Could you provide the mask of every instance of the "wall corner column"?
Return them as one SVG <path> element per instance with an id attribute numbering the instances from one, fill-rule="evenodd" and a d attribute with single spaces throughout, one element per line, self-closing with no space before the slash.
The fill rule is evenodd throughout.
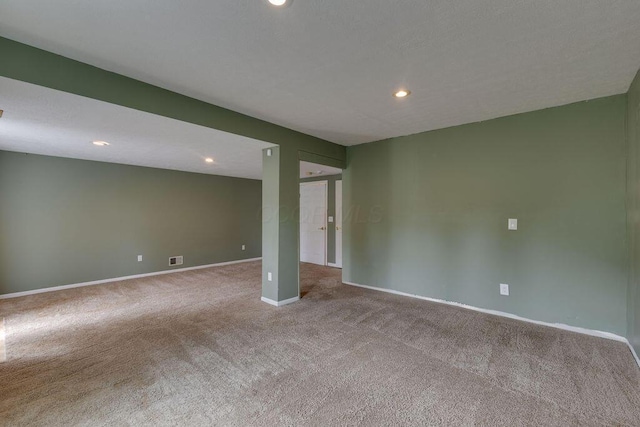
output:
<path id="1" fill-rule="evenodd" d="M 299 300 L 299 260 L 298 237 L 299 223 L 298 219 L 299 197 L 298 173 L 299 167 L 297 153 L 295 149 L 279 146 L 263 150 L 263 188 L 262 211 L 262 252 L 263 256 L 262 273 L 262 300 L 274 305 L 282 305 Z"/>

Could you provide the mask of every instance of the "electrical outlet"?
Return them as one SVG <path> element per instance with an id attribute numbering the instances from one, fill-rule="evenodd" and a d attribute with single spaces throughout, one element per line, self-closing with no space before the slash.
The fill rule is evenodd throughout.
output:
<path id="1" fill-rule="evenodd" d="M 243 252 L 244 251 L 246 250 L 246 245 L 243 244 L 241 248 Z"/>
<path id="2" fill-rule="evenodd" d="M 500 284 L 500 295 L 507 296 L 509 296 L 509 285 L 507 284 Z"/>
<path id="3" fill-rule="evenodd" d="M 138 262 L 142 262 L 143 260 L 143 255 L 138 255 L 137 260 Z"/>
<path id="4" fill-rule="evenodd" d="M 267 279 L 268 281 L 272 281 L 272 274 L 273 273 L 269 272 L 267 274 Z"/>

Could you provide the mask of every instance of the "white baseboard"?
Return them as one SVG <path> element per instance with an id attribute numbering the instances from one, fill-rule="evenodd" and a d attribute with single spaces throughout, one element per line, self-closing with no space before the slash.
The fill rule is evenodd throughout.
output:
<path id="1" fill-rule="evenodd" d="M 630 342 L 627 341 L 628 347 L 629 345 L 630 350 L 634 357 L 639 367 L 640 367 L 640 358 L 636 352 L 635 351 L 633 347 Z"/>
<path id="2" fill-rule="evenodd" d="M 279 301 L 275 301 L 271 299 L 265 297 L 261 297 L 261 301 L 277 307 L 280 307 L 289 304 L 293 303 L 299 300 L 301 298 L 298 296 L 285 300 Z"/>
<path id="3" fill-rule="evenodd" d="M 337 268 L 341 268 L 343 267 L 336 265 L 338 264 L 332 263 L 328 263 L 326 264 L 330 267 Z"/>
<path id="4" fill-rule="evenodd" d="M 0 318 L 0 363 L 5 362 L 7 358 L 6 357 L 6 351 L 5 334 L 5 330 L 4 317 Z"/>
<path id="5" fill-rule="evenodd" d="M 120 281 L 147 277 L 195 270 L 241 263 L 256 261 L 261 260 L 261 256 L 256 258 L 253 258 L 203 265 L 155 272 L 119 277 L 99 280 L 59 286 L 43 288 L 27 291 L 5 294 L 0 295 L 0 299 L 5 299 L 14 298 L 42 293 L 75 288 L 79 287 L 90 286 L 114 282 Z"/>
<path id="6" fill-rule="evenodd" d="M 624 337 L 612 333 L 567 325 L 558 323 L 552 323 L 530 319 L 509 313 L 495 310 L 481 308 L 461 303 L 432 298 L 403 292 L 395 290 L 365 285 L 344 281 L 343 283 L 347 285 L 404 296 L 463 308 L 480 312 L 522 321 L 535 324 L 569 331 L 626 343 L 630 349 L 639 367 L 640 367 L 640 360 L 628 340 Z"/>

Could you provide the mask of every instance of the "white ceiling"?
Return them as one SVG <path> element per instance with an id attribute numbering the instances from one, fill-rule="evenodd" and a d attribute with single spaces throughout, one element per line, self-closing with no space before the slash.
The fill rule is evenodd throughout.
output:
<path id="1" fill-rule="evenodd" d="M 445 127 L 625 92 L 640 65 L 640 0 L 352 0 L 294 0 L 290 7 L 276 9 L 263 0 L 224 1 L 126 0 L 93 1 L 61 0 L 3 0 L 0 4 L 0 31 L 1 35 L 325 139 L 347 145 Z M 400 102 L 390 95 L 404 85 L 414 93 Z"/>
<path id="2" fill-rule="evenodd" d="M 6 78 L 0 77 L 0 109 L 5 110 L 0 120 L 0 150 L 21 152 L 143 166 L 246 178 L 262 179 L 262 149 L 274 145 L 268 143 L 111 104 Z M 96 140 L 102 140 L 110 143 L 109 147 L 97 147 L 91 143 Z M 203 160 L 209 156 L 216 161 L 210 165 Z"/>
<path id="3" fill-rule="evenodd" d="M 300 178 L 308 178 L 322 176 L 327 176 L 341 174 L 342 170 L 338 168 L 308 162 L 304 161 L 300 161 Z"/>

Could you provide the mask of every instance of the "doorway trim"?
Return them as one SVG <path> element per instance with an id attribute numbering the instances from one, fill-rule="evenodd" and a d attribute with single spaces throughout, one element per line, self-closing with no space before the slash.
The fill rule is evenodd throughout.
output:
<path id="1" fill-rule="evenodd" d="M 324 186 L 324 222 L 323 239 L 324 251 L 323 249 L 324 256 L 322 265 L 325 266 L 329 265 L 328 262 L 328 180 L 317 180 L 319 181 L 301 182 L 299 184 L 301 188 L 303 186 L 320 185 Z M 303 233 L 299 230 L 298 237 L 298 258 L 301 262 L 301 253 L 302 249 L 301 242 L 301 234 Z M 302 206 L 300 206 L 300 212 L 302 212 Z M 298 221 L 300 224 L 300 218 L 298 215 Z M 300 290 L 300 284 L 299 287 Z"/>

